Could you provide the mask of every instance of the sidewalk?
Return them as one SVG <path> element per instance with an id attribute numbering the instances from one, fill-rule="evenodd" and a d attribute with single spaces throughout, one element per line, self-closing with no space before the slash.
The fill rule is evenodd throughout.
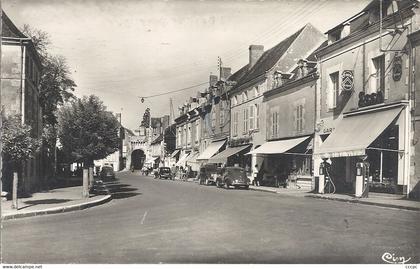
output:
<path id="1" fill-rule="evenodd" d="M 82 186 L 59 188 L 48 191 L 35 193 L 29 198 L 18 198 L 18 210 L 11 208 L 12 204 L 12 200 L 5 201 L 1 201 L 1 215 L 2 220 L 14 219 L 32 216 L 51 214 L 80 210 L 105 203 L 111 200 L 111 195 L 98 195 L 87 198 L 82 198 Z"/>
<path id="2" fill-rule="evenodd" d="M 420 201 L 407 200 L 400 195 L 385 194 L 377 193 L 369 193 L 369 198 L 357 198 L 351 195 L 347 194 L 321 194 L 313 193 L 309 190 L 295 189 L 280 188 L 260 186 L 256 186 L 250 185 L 250 190 L 268 192 L 285 195 L 299 197 L 303 197 L 321 199 L 338 201 L 345 202 L 362 204 L 378 206 L 392 208 L 410 210 L 416 211 L 420 211 Z"/>
<path id="3" fill-rule="evenodd" d="M 249 188 L 250 190 L 266 192 L 270 192 L 273 193 L 286 195 L 299 197 L 303 197 L 311 192 L 309 191 L 311 190 L 303 189 L 295 189 L 279 188 L 262 186 L 258 186 L 250 185 Z"/>
<path id="4" fill-rule="evenodd" d="M 406 199 L 400 195 L 384 194 L 378 193 L 374 193 L 370 192 L 368 198 L 357 198 L 351 195 L 347 194 L 317 194 L 311 193 L 304 196 L 307 197 L 321 199 L 332 200 L 344 202 L 372 205 L 392 208 L 409 210 L 420 211 L 420 202 L 418 201 L 410 200 Z"/>

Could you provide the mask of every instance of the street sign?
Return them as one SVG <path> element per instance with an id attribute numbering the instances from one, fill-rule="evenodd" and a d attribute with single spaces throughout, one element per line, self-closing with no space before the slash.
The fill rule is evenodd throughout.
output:
<path id="1" fill-rule="evenodd" d="M 401 79 L 402 73 L 402 57 L 400 56 L 395 56 L 393 62 L 393 80 L 395 81 L 399 81 Z"/>
<path id="2" fill-rule="evenodd" d="M 354 75 L 352 70 L 344 70 L 342 74 L 342 89 L 345 91 L 352 91 L 354 88 Z"/>

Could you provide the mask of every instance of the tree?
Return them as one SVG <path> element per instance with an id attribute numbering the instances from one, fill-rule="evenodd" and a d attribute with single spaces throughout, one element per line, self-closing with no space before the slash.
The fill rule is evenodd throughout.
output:
<path id="1" fill-rule="evenodd" d="M 85 167 L 89 167 L 93 165 L 94 160 L 102 159 L 114 152 L 118 150 L 120 141 L 118 134 L 120 125 L 116 117 L 111 112 L 107 111 L 101 100 L 96 96 L 93 95 L 75 100 L 64 106 L 59 110 L 58 117 L 58 135 L 64 154 L 72 157 L 72 161 L 83 162 Z"/>
<path id="2" fill-rule="evenodd" d="M 44 121 L 48 124 L 55 125 L 57 122 L 56 112 L 58 107 L 70 99 L 76 98 L 72 92 L 73 92 L 77 86 L 71 77 L 71 73 L 65 57 L 48 53 L 51 43 L 48 33 L 44 31 L 33 28 L 25 23 L 21 31 L 30 38 L 39 56 L 42 66 L 40 82 L 40 88 L 39 97 L 43 113 Z"/>
<path id="3" fill-rule="evenodd" d="M 2 149 L 3 159 L 8 165 L 13 173 L 13 207 L 17 209 L 17 188 L 18 172 L 21 172 L 23 162 L 34 157 L 34 154 L 39 150 L 41 143 L 41 139 L 33 138 L 31 136 L 31 127 L 25 124 L 22 124 L 22 120 L 20 116 L 16 115 L 11 115 L 11 116 L 3 118 L 2 135 L 1 139 L 2 141 Z M 6 181 L 4 182 L 10 192 L 10 178 L 5 177 Z"/>
<path id="4" fill-rule="evenodd" d="M 142 121 L 140 126 L 147 128 L 149 128 L 150 118 L 150 108 L 146 108 L 145 112 L 144 113 Z"/>
<path id="5" fill-rule="evenodd" d="M 25 23 L 22 30 L 24 34 L 31 38 L 33 44 L 39 56 L 42 67 L 40 80 L 39 97 L 40 105 L 42 109 L 44 134 L 43 141 L 45 146 L 44 159 L 49 160 L 48 164 L 53 164 L 50 168 L 55 175 L 57 161 L 56 152 L 57 132 L 56 128 L 57 120 L 57 112 L 58 108 L 68 101 L 75 98 L 73 92 L 77 86 L 71 77 L 70 69 L 65 58 L 59 55 L 53 55 L 48 53 L 51 42 L 47 32 L 33 28 Z"/>

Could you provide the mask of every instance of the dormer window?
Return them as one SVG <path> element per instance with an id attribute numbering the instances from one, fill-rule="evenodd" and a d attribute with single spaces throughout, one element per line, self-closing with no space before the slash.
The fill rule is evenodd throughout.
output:
<path id="1" fill-rule="evenodd" d="M 254 87 L 254 93 L 255 97 L 258 97 L 260 95 L 260 91 L 259 86 L 255 86 L 257 87 Z"/>
<path id="2" fill-rule="evenodd" d="M 275 71 L 273 75 L 273 82 L 272 87 L 273 89 L 281 86 L 284 84 L 291 78 L 292 74 L 290 73 L 283 73 L 279 71 Z"/>
<path id="3" fill-rule="evenodd" d="M 398 5 L 397 1 L 393 1 L 390 3 L 389 4 L 387 8 L 385 16 L 386 15 L 391 15 L 396 12 L 398 11 Z"/>
<path id="4" fill-rule="evenodd" d="M 238 104 L 238 97 L 236 96 L 235 95 L 232 99 L 232 105 L 235 106 Z"/>
<path id="5" fill-rule="evenodd" d="M 243 92 L 242 95 L 242 101 L 243 103 L 247 101 L 248 101 L 248 97 L 246 92 Z"/>
<path id="6" fill-rule="evenodd" d="M 342 29 L 344 29 L 340 27 L 340 28 L 337 29 L 329 33 L 328 38 L 329 44 L 330 44 L 337 41 L 341 39 Z"/>

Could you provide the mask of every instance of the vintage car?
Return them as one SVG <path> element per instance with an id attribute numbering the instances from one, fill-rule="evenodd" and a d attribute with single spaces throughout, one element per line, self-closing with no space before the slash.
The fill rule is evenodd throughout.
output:
<path id="1" fill-rule="evenodd" d="M 242 187 L 246 189 L 249 189 L 250 180 L 248 178 L 244 169 L 240 167 L 227 167 L 222 169 L 222 171 L 221 176 L 218 177 L 216 181 L 216 186 L 219 187 L 223 187 L 223 186 L 228 189 L 232 186 L 236 188 Z"/>
<path id="2" fill-rule="evenodd" d="M 215 164 L 206 164 L 200 168 L 199 174 L 198 176 L 200 185 L 214 185 L 216 182 L 217 177 L 221 176 L 221 168 L 220 168 Z"/>
<path id="3" fill-rule="evenodd" d="M 172 180 L 173 178 L 171 170 L 169 167 L 159 167 L 158 170 L 158 178 L 161 179 L 167 179 Z"/>
<path id="4" fill-rule="evenodd" d="M 100 179 L 103 181 L 111 180 L 115 180 L 115 175 L 114 170 L 112 166 L 103 166 L 100 173 Z"/>

